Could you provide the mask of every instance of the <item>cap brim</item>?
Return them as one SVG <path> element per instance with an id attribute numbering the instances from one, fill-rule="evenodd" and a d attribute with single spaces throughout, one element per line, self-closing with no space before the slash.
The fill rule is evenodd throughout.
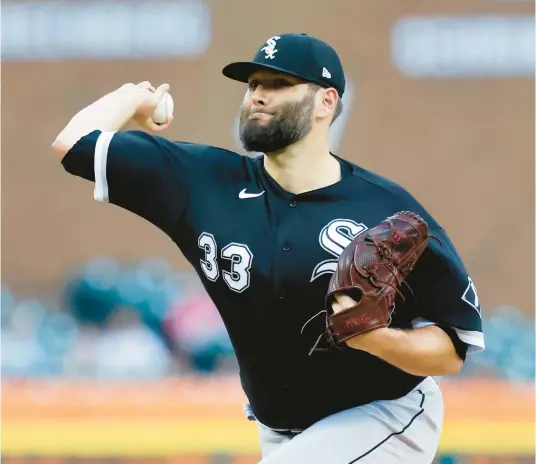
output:
<path id="1" fill-rule="evenodd" d="M 247 83 L 251 74 L 259 70 L 264 69 L 275 71 L 294 76 L 306 80 L 302 76 L 288 71 L 282 68 L 275 66 L 253 62 L 233 62 L 224 67 L 222 70 L 223 75 L 233 80 L 241 82 Z"/>

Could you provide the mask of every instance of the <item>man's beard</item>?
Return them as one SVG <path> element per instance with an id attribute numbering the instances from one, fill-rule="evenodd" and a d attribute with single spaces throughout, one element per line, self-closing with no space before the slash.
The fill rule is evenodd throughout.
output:
<path id="1" fill-rule="evenodd" d="M 252 109 L 241 108 L 239 135 L 245 150 L 249 152 L 257 152 L 268 153 L 277 152 L 297 142 L 307 135 L 310 131 L 312 126 L 312 114 L 314 106 L 314 97 L 310 95 L 306 95 L 302 101 L 284 103 L 280 108 L 270 119 L 267 123 L 260 123 L 254 120 L 248 120 L 249 115 L 257 111 Z"/>

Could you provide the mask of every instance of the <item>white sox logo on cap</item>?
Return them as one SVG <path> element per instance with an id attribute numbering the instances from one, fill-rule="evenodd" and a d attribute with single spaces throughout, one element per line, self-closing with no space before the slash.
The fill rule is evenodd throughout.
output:
<path id="1" fill-rule="evenodd" d="M 274 36 L 270 38 L 269 38 L 266 43 L 267 45 L 260 50 L 266 53 L 265 59 L 274 59 L 275 53 L 279 50 L 275 49 L 277 43 L 275 42 L 281 38 L 280 36 Z"/>

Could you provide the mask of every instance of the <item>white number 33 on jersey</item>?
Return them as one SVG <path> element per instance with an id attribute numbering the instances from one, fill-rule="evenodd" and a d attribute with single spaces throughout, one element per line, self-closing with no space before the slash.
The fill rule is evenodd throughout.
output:
<path id="1" fill-rule="evenodd" d="M 221 259 L 226 260 L 230 262 L 230 271 L 223 270 L 221 273 L 224 281 L 230 289 L 240 294 L 250 286 L 250 270 L 253 259 L 253 255 L 247 245 L 233 242 L 221 249 Z M 218 247 L 215 239 L 212 234 L 204 232 L 200 236 L 198 240 L 198 245 L 204 252 L 204 259 L 200 259 L 200 265 L 203 272 L 209 281 L 216 282 L 220 276 L 218 260 Z"/>

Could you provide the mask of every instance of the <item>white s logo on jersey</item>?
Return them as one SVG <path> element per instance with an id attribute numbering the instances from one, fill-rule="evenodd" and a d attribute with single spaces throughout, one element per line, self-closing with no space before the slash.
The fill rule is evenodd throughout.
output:
<path id="1" fill-rule="evenodd" d="M 311 279 L 311 282 L 322 275 L 327 274 L 331 274 L 335 272 L 337 265 L 338 258 L 346 247 L 350 244 L 353 239 L 369 228 L 363 224 L 347 219 L 337 219 L 332 221 L 323 228 L 319 236 L 319 242 L 322 248 L 334 256 L 336 259 L 328 259 L 321 262 L 315 266 Z"/>

